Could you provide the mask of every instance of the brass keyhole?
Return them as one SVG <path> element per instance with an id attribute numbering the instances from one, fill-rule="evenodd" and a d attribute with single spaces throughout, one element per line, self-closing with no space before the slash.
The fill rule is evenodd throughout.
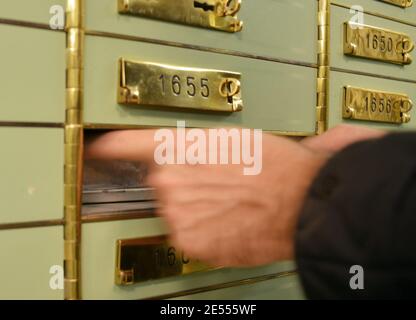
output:
<path id="1" fill-rule="evenodd" d="M 201 9 L 205 11 L 213 11 L 215 10 L 215 6 L 213 5 L 209 5 L 208 3 L 204 2 L 194 1 L 194 8 Z"/>

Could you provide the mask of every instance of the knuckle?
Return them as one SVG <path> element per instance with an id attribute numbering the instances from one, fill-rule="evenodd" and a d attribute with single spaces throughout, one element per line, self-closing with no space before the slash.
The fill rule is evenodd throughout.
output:
<path id="1" fill-rule="evenodd" d="M 165 188 L 172 187 L 176 182 L 174 175 L 170 174 L 169 171 L 164 170 L 160 170 L 160 171 L 149 174 L 147 181 L 149 185 L 158 188 Z"/>

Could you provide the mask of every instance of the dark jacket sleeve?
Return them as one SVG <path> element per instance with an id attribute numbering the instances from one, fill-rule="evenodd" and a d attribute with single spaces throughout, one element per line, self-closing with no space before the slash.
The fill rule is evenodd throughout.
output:
<path id="1" fill-rule="evenodd" d="M 296 239 L 296 259 L 301 280 L 307 297 L 313 299 L 345 299 L 416 298 L 416 133 L 390 134 L 380 140 L 370 140 L 352 145 L 335 155 L 320 172 L 313 183 L 305 202 L 299 221 Z M 363 275 L 363 289 L 357 288 L 359 277 Z M 350 270 L 352 266 L 361 266 L 363 271 Z"/>

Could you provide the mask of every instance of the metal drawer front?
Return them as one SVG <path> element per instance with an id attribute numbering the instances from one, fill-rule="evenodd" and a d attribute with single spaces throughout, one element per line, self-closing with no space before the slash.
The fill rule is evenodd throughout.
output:
<path id="1" fill-rule="evenodd" d="M 175 276 L 128 286 L 120 286 L 115 284 L 116 240 L 121 239 L 143 238 L 159 236 L 167 233 L 166 229 L 161 219 L 144 219 L 83 224 L 82 260 L 83 284 L 83 299 L 141 299 L 154 297 L 215 285 L 219 285 L 232 281 L 241 281 L 245 279 L 283 272 L 290 272 L 296 269 L 292 262 L 286 262 L 258 268 L 248 269 L 222 269 L 196 273 L 184 276 Z M 287 288 L 277 287 L 271 294 L 276 296 L 283 295 L 288 292 Z M 249 296 L 250 290 L 242 289 Z M 145 265 L 152 262 L 142 261 Z"/>
<path id="2" fill-rule="evenodd" d="M 387 130 L 394 130 L 396 131 L 414 129 L 416 128 L 416 121 L 414 110 L 412 103 L 416 98 L 416 83 L 412 83 L 378 78 L 351 74 L 340 72 L 331 72 L 330 88 L 329 127 L 333 127 L 339 124 L 344 123 L 374 127 Z M 348 106 L 354 108 L 356 113 L 355 116 L 346 110 Z M 355 94 L 351 95 L 353 90 Z"/>
<path id="3" fill-rule="evenodd" d="M 315 132 L 316 69 L 308 67 L 278 63 L 232 56 L 137 42 L 95 37 L 87 37 L 86 45 L 85 94 L 85 107 L 84 120 L 90 124 L 105 124 L 151 126 L 176 126 L 178 120 L 186 121 L 187 126 L 197 127 L 241 126 L 269 130 L 297 132 Z M 164 108 L 150 108 L 146 106 L 126 106 L 118 103 L 117 90 L 119 86 L 118 74 L 120 57 L 135 61 L 147 61 L 167 65 L 186 66 L 190 68 L 196 68 L 222 70 L 228 70 L 241 74 L 242 94 L 244 105 L 242 112 L 202 112 L 195 110 L 176 111 Z M 186 81 L 182 78 L 182 85 L 186 86 Z"/>
<path id="4" fill-rule="evenodd" d="M 150 18 L 119 14 L 117 10 L 117 0 L 86 0 L 86 27 L 89 32 L 105 33 L 115 35 L 125 35 L 137 37 L 141 40 L 155 42 L 160 41 L 181 46 L 193 46 L 223 52 L 232 52 L 238 54 L 259 56 L 312 63 L 316 63 L 316 43 L 317 33 L 316 22 L 317 0 L 263 0 L 259 1 L 251 0 L 242 1 L 241 8 L 237 14 L 239 20 L 245 22 L 242 31 L 233 33 L 224 32 L 157 20 Z M 218 0 L 200 1 L 209 4 Z M 152 11 L 157 16 L 157 8 Z M 172 4 L 179 2 L 169 0 Z M 187 13 L 179 12 L 181 16 Z"/>
<path id="5" fill-rule="evenodd" d="M 416 27 L 365 14 L 363 23 L 358 25 L 350 22 L 354 15 L 347 9 L 331 5 L 331 46 L 330 50 L 331 58 L 331 67 L 341 69 L 367 73 L 388 77 L 412 80 L 416 80 L 416 63 L 410 61 L 415 52 L 411 50 L 416 40 Z M 364 27 L 360 28 L 362 24 Z"/>

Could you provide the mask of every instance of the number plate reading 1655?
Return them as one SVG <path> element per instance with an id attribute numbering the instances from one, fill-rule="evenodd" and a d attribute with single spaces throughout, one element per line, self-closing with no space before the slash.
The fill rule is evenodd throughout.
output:
<path id="1" fill-rule="evenodd" d="M 364 120 L 378 122 L 382 122 L 400 124 L 410 122 L 410 116 L 409 112 L 412 108 L 412 102 L 407 95 L 403 94 L 358 88 L 347 86 L 344 89 L 343 119 Z"/>
<path id="2" fill-rule="evenodd" d="M 207 111 L 236 112 L 242 110 L 243 106 L 241 95 L 241 74 L 232 72 L 213 70 L 195 68 L 177 67 L 153 63 L 128 61 L 120 58 L 120 75 L 118 93 L 118 101 L 120 104 L 175 108 L 193 109 Z"/>

